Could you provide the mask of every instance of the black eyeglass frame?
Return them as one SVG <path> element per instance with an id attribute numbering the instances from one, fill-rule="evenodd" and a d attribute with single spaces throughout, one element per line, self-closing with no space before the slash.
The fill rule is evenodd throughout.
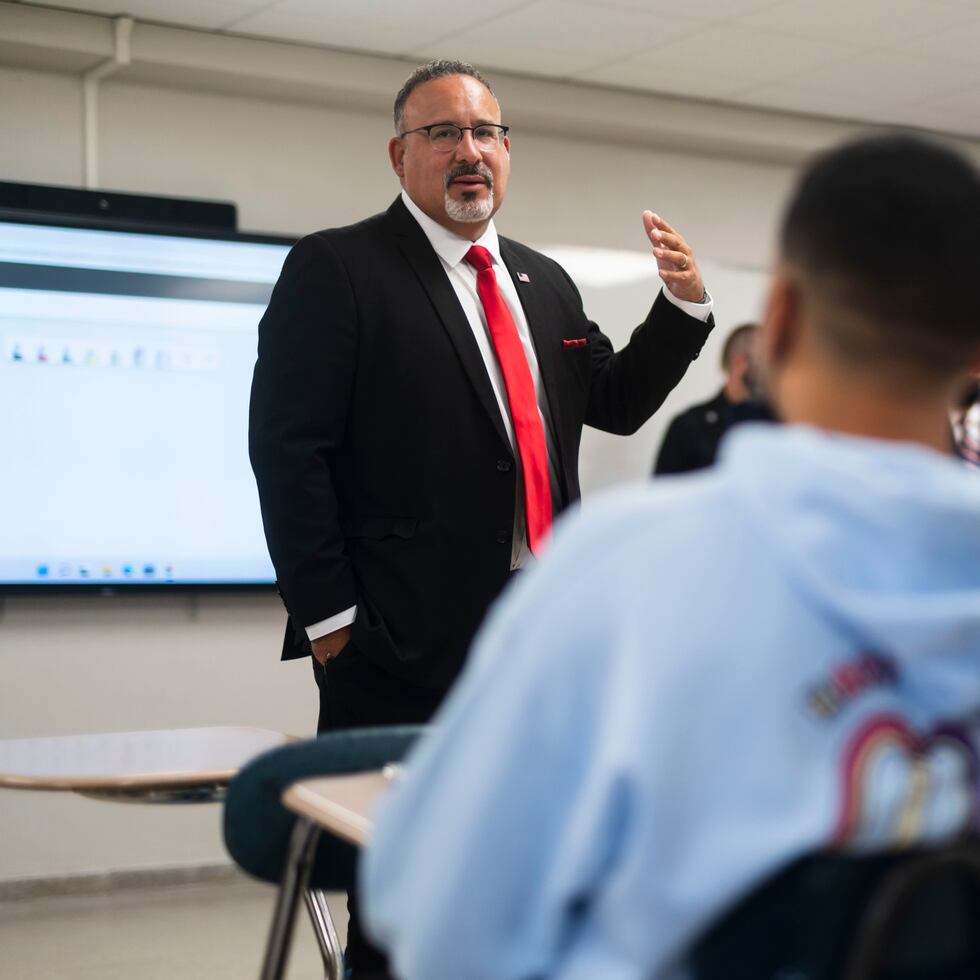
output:
<path id="1" fill-rule="evenodd" d="M 510 127 L 502 124 L 480 124 L 476 126 L 459 126 L 453 123 L 447 123 L 443 122 L 415 128 L 399 134 L 399 138 L 414 133 L 425 133 L 432 143 L 431 130 L 441 127 L 451 127 L 459 130 L 460 134 L 457 144 L 462 141 L 463 133 L 467 131 L 474 133 L 478 129 L 493 128 L 499 130 L 497 141 L 499 143 L 506 137 L 509 131 Z"/>

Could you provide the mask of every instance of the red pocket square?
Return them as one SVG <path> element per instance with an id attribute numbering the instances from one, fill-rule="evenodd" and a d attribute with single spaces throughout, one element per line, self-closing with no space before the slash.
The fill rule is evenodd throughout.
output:
<path id="1" fill-rule="evenodd" d="M 568 339 L 562 339 L 563 347 L 570 348 L 584 346 L 588 343 L 588 339 L 585 337 L 580 338 Z"/>

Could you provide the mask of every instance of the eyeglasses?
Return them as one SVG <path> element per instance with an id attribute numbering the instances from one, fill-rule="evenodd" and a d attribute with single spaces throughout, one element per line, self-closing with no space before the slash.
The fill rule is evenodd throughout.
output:
<path id="1" fill-rule="evenodd" d="M 433 147 L 440 150 L 454 150 L 461 140 L 465 131 L 471 132 L 473 139 L 481 150 L 495 150 L 509 130 L 508 126 L 493 124 L 485 124 L 474 127 L 462 127 L 446 123 L 438 123 L 407 131 L 400 135 L 403 137 L 412 133 L 425 133 Z"/>

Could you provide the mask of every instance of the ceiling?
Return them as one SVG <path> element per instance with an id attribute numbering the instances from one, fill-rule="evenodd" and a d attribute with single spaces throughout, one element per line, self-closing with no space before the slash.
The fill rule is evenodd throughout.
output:
<path id="1" fill-rule="evenodd" d="M 56 3 L 20 2 L 105 15 L 128 14 L 138 20 L 209 31 L 415 59 L 450 57 L 471 61 L 480 68 L 842 119 L 901 124 L 980 138 L 980 0 L 487 0 L 461 5 L 439 0 L 90 0 L 60 0 Z"/>

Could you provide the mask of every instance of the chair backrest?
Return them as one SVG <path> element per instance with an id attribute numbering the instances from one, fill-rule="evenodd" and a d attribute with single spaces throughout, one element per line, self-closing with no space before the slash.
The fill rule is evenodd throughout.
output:
<path id="1" fill-rule="evenodd" d="M 229 786 L 224 812 L 224 836 L 226 848 L 237 864 L 250 874 L 265 881 L 278 883 L 281 878 L 290 838 L 296 817 L 280 803 L 284 789 L 298 780 L 320 776 L 346 774 L 379 769 L 389 762 L 399 762 L 424 729 L 423 725 L 336 731 L 270 751 L 254 759 L 242 769 Z M 321 836 L 310 884 L 311 889 L 347 890 L 355 880 L 356 848 L 326 833 Z"/>
<path id="2" fill-rule="evenodd" d="M 944 847 L 860 856 L 814 854 L 803 857 L 764 883 L 708 930 L 691 951 L 689 962 L 693 980 L 978 980 L 980 976 L 980 842 L 973 838 Z"/>

